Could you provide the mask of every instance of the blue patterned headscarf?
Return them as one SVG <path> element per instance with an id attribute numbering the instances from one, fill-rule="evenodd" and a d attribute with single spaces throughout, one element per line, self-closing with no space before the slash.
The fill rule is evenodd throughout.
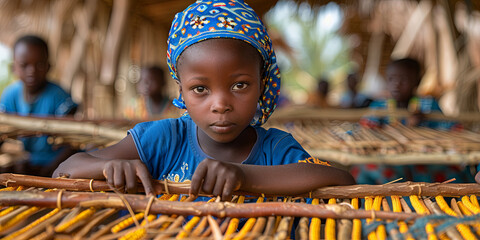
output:
<path id="1" fill-rule="evenodd" d="M 230 38 L 243 40 L 257 49 L 261 55 L 265 63 L 265 74 L 262 80 L 265 87 L 258 105 L 261 111 L 260 116 L 256 116 L 251 124 L 257 126 L 266 122 L 275 109 L 280 90 L 280 73 L 277 64 L 270 37 L 268 35 L 265 27 L 260 19 L 253 9 L 241 0 L 199 0 L 188 7 L 182 12 L 176 14 L 171 27 L 168 40 L 167 61 L 171 75 L 176 80 L 178 80 L 177 72 L 176 68 L 178 59 L 181 54 L 187 47 L 204 40 L 215 38 Z M 181 96 L 174 100 L 174 105 L 182 109 L 186 108 Z"/>

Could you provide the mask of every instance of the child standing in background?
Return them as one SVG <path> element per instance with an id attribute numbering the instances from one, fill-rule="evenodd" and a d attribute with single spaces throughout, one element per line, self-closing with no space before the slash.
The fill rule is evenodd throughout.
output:
<path id="1" fill-rule="evenodd" d="M 0 111 L 2 112 L 27 116 L 45 117 L 50 116 L 57 117 L 72 114 L 76 111 L 77 105 L 72 101 L 71 96 L 56 84 L 47 80 L 46 76 L 50 68 L 48 57 L 48 47 L 46 41 L 36 36 L 28 35 L 20 38 L 15 42 L 13 49 L 13 72 L 20 80 L 10 85 L 3 91 L 0 101 Z M 15 172 L 22 173 L 45 176 L 50 176 L 55 168 L 64 160 L 70 156 L 73 152 L 69 147 L 64 147 L 56 148 L 47 142 L 47 136 L 39 137 L 26 137 L 21 139 L 24 145 L 25 150 L 30 153 L 29 161 L 24 165 L 17 166 Z"/>
<path id="2" fill-rule="evenodd" d="M 410 58 L 405 58 L 394 60 L 389 63 L 386 70 L 387 91 L 390 95 L 388 99 L 384 99 L 376 100 L 369 104 L 369 108 L 374 109 L 404 109 L 408 110 L 413 114 L 409 117 L 404 119 L 392 119 L 404 125 L 411 126 L 419 126 L 447 130 L 453 127 L 456 123 L 449 121 L 445 121 L 429 119 L 425 119 L 424 115 L 435 112 L 442 113 L 438 103 L 432 96 L 417 97 L 416 92 L 421 80 L 421 68 L 420 64 L 417 60 Z M 383 124 L 392 124 L 392 120 L 387 117 L 367 117 L 362 119 L 362 123 L 371 126 L 380 126 Z"/>
<path id="3" fill-rule="evenodd" d="M 442 111 L 433 97 L 425 97 L 421 98 L 415 97 L 416 90 L 420 82 L 421 76 L 421 69 L 420 64 L 415 59 L 408 58 L 391 61 L 387 68 L 386 73 L 387 87 L 389 91 L 391 98 L 387 100 L 377 100 L 371 103 L 370 108 L 374 109 L 403 108 L 405 109 L 410 108 L 413 114 L 408 118 L 404 119 L 390 119 L 386 117 L 367 117 L 361 120 L 362 124 L 372 127 L 380 127 L 384 124 L 396 124 L 391 121 L 410 126 L 419 126 L 445 130 L 452 128 L 457 123 L 448 121 L 441 121 L 425 119 L 423 114 Z M 443 182 L 447 180 L 455 178 L 457 183 L 468 183 L 474 181 L 469 166 L 432 164 L 428 165 L 402 165 L 366 164 L 352 167 L 351 173 L 359 184 L 383 184 L 401 178 L 405 181 L 426 182 Z"/>
<path id="4" fill-rule="evenodd" d="M 160 66 L 148 66 L 142 68 L 140 79 L 136 86 L 137 92 L 139 96 L 128 103 L 125 109 L 124 114 L 125 117 L 131 119 L 141 119 L 145 120 L 150 119 L 160 119 L 180 115 L 173 105 L 171 101 L 165 93 L 166 85 L 164 76 L 164 72 Z"/>
<path id="5" fill-rule="evenodd" d="M 52 177 L 66 175 L 72 178 L 87 178 L 104 179 L 117 188 L 132 192 L 136 190 L 136 178 L 140 178 L 148 194 L 153 194 L 151 178 L 171 180 L 177 182 L 191 181 L 191 194 L 197 195 L 200 191 L 229 199 L 235 190 L 270 194 L 288 195 L 304 193 L 323 186 L 355 184 L 352 176 L 345 171 L 328 166 L 321 161 L 311 157 L 290 134 L 276 129 L 267 130 L 261 127 L 275 110 L 280 88 L 280 76 L 270 39 L 264 26 L 254 11 L 242 1 L 221 0 L 215 1 L 203 1 L 199 0 L 176 15 L 169 33 L 167 59 L 172 76 L 179 85 L 180 97 L 173 102 L 176 106 L 187 110 L 186 114 L 180 118 L 141 123 L 128 131 L 129 135 L 115 145 L 97 151 L 76 154 L 59 166 Z"/>

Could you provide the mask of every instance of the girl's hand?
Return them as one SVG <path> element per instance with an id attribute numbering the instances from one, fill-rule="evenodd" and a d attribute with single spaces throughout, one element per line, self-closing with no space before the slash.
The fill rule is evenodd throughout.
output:
<path id="1" fill-rule="evenodd" d="M 475 175 L 475 181 L 478 183 L 480 183 L 480 171 L 476 173 L 478 174 Z"/>
<path id="2" fill-rule="evenodd" d="M 210 159 L 204 159 L 197 167 L 191 180 L 191 185 L 190 194 L 196 195 L 199 193 L 200 189 L 207 194 L 212 194 L 215 196 L 221 196 L 222 200 L 230 200 L 232 196 L 233 191 L 238 190 L 245 182 L 245 175 L 244 173 L 238 164 L 229 163 Z"/>
<path id="3" fill-rule="evenodd" d="M 103 174 L 108 184 L 114 187 L 122 192 L 133 193 L 137 193 L 137 177 L 140 179 L 144 187 L 146 195 L 154 195 L 153 185 L 151 181 L 151 177 L 149 172 L 147 168 L 144 163 L 139 160 L 108 160 L 104 165 Z"/>

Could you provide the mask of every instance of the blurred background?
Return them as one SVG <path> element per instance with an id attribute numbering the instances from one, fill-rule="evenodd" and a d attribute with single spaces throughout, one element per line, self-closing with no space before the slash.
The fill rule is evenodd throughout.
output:
<path id="1" fill-rule="evenodd" d="M 385 91 L 384 73 L 386 65 L 391 58 L 412 57 L 421 61 L 424 75 L 417 92 L 419 96 L 432 95 L 439 101 L 445 115 L 456 116 L 470 112 L 478 112 L 480 68 L 480 2 L 467 0 L 422 0 L 418 1 L 400 0 L 383 1 L 375 0 L 350 1 L 346 0 L 328 1 L 282 0 L 278 1 L 246 0 L 248 4 L 259 14 L 267 25 L 274 44 L 282 74 L 282 101 L 279 107 L 311 104 L 320 82 L 328 82 L 328 97 L 322 107 L 336 108 L 341 107 L 341 98 L 346 90 L 346 78 L 354 75 L 359 81 L 359 91 L 372 99 L 382 97 Z M 166 63 L 166 41 L 171 22 L 175 13 L 182 10 L 193 1 L 186 0 L 0 0 L 0 90 L 16 79 L 10 68 L 12 60 L 11 48 L 16 38 L 25 34 L 36 34 L 46 39 L 49 45 L 52 66 L 48 77 L 73 95 L 74 101 L 80 104 L 76 117 L 80 119 L 124 118 L 123 110 L 130 99 L 137 97 L 136 84 L 140 78 L 140 68 L 149 65 L 159 65 L 164 69 L 169 97 L 174 98 L 179 92 L 170 77 Z"/>

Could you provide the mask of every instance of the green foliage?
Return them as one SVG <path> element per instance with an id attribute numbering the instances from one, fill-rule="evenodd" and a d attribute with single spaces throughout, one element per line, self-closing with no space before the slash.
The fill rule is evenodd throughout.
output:
<path id="1" fill-rule="evenodd" d="M 303 92 L 305 94 L 313 90 L 320 78 L 327 78 L 332 82 L 339 72 L 347 73 L 353 65 L 350 58 L 350 47 L 346 39 L 338 33 L 342 23 L 343 14 L 339 6 L 333 2 L 326 5 L 312 7 L 306 2 L 298 4 L 296 1 L 279 1 L 275 7 L 265 15 L 268 28 L 277 32 L 293 51 L 290 55 L 282 51 L 284 49 L 275 49 L 277 53 L 279 65 L 282 73 L 282 88 L 288 92 Z"/>

